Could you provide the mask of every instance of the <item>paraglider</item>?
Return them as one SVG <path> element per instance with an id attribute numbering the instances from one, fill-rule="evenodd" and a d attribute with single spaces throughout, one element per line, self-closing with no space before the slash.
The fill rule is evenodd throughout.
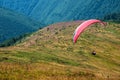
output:
<path id="1" fill-rule="evenodd" d="M 96 52 L 93 50 L 91 54 L 94 55 L 96 55 Z"/>
<path id="2" fill-rule="evenodd" d="M 99 20 L 95 19 L 92 19 L 84 21 L 81 25 L 77 27 L 74 33 L 73 37 L 73 41 L 75 44 L 77 40 L 80 35 L 85 29 L 91 25 L 97 23 L 101 23 L 99 24 L 105 25 L 105 23 Z"/>

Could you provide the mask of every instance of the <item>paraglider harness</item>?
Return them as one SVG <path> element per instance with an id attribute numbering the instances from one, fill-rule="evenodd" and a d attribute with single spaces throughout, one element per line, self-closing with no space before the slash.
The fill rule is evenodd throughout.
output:
<path id="1" fill-rule="evenodd" d="M 93 55 L 96 55 L 96 52 L 94 51 L 93 50 L 91 54 Z"/>

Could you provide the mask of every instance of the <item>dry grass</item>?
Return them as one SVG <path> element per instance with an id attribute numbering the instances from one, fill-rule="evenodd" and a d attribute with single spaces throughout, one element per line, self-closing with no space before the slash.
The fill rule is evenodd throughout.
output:
<path id="1" fill-rule="evenodd" d="M 45 63 L 41 62 L 41 63 L 28 64 L 24 64 L 8 63 L 0 63 L 0 79 L 3 80 L 104 80 L 108 79 L 111 80 L 118 79 L 120 78 L 112 77 L 112 78 L 104 73 L 103 74 L 97 73 L 98 74 L 93 74 L 92 71 L 86 70 L 82 68 L 81 69 L 77 67 L 69 66 L 60 65 L 55 63 L 56 64 L 52 63 Z"/>
<path id="2" fill-rule="evenodd" d="M 76 44 L 73 44 L 72 40 L 72 36 L 75 29 L 81 22 L 82 21 L 77 21 L 75 22 L 71 22 L 54 24 L 47 27 L 41 30 L 40 30 L 28 37 L 19 44 L 13 47 L 3 48 L 0 49 L 0 55 L 1 53 L 0 60 L 0 76 L 1 80 L 119 80 L 120 78 L 120 53 L 119 55 L 120 49 L 120 24 L 112 23 L 108 22 L 106 27 L 101 26 L 98 24 L 94 25 L 90 27 L 81 35 Z M 90 54 L 92 50 L 94 50 L 98 53 L 94 56 Z"/>

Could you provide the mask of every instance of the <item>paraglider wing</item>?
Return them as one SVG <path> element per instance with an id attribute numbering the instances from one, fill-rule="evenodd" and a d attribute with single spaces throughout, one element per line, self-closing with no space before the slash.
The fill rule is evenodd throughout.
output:
<path id="1" fill-rule="evenodd" d="M 95 19 L 89 19 L 91 20 L 84 21 L 81 25 L 77 27 L 74 33 L 73 37 L 73 41 L 75 44 L 77 40 L 80 35 L 85 29 L 91 25 L 97 23 L 101 23 L 99 24 L 105 25 L 105 23 L 99 20 Z"/>

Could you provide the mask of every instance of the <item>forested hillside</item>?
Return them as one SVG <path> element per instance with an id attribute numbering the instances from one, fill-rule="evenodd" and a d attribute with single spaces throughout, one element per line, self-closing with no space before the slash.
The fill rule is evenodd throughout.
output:
<path id="1" fill-rule="evenodd" d="M 111 21 L 120 22 L 120 13 L 114 13 L 104 16 L 103 20 L 107 20 Z"/>
<path id="2" fill-rule="evenodd" d="M 104 1 L 98 0 L 11 0 L 13 1 L 9 0 L 0 0 L 0 5 L 1 7 L 5 7 L 16 11 L 20 13 L 22 13 L 32 18 L 33 19 L 46 24 L 51 24 L 53 23 L 66 21 L 86 19 L 97 18 L 101 18 L 108 14 L 111 14 L 116 12 L 120 12 L 120 1 L 118 0 L 102 0 Z"/>
<path id="3" fill-rule="evenodd" d="M 0 8 L 0 42 L 2 42 L 8 39 L 22 35 L 26 33 L 30 33 L 34 31 L 35 31 L 43 26 L 42 24 L 31 19 L 21 14 L 19 14 L 11 10 L 6 9 L 4 8 Z"/>

